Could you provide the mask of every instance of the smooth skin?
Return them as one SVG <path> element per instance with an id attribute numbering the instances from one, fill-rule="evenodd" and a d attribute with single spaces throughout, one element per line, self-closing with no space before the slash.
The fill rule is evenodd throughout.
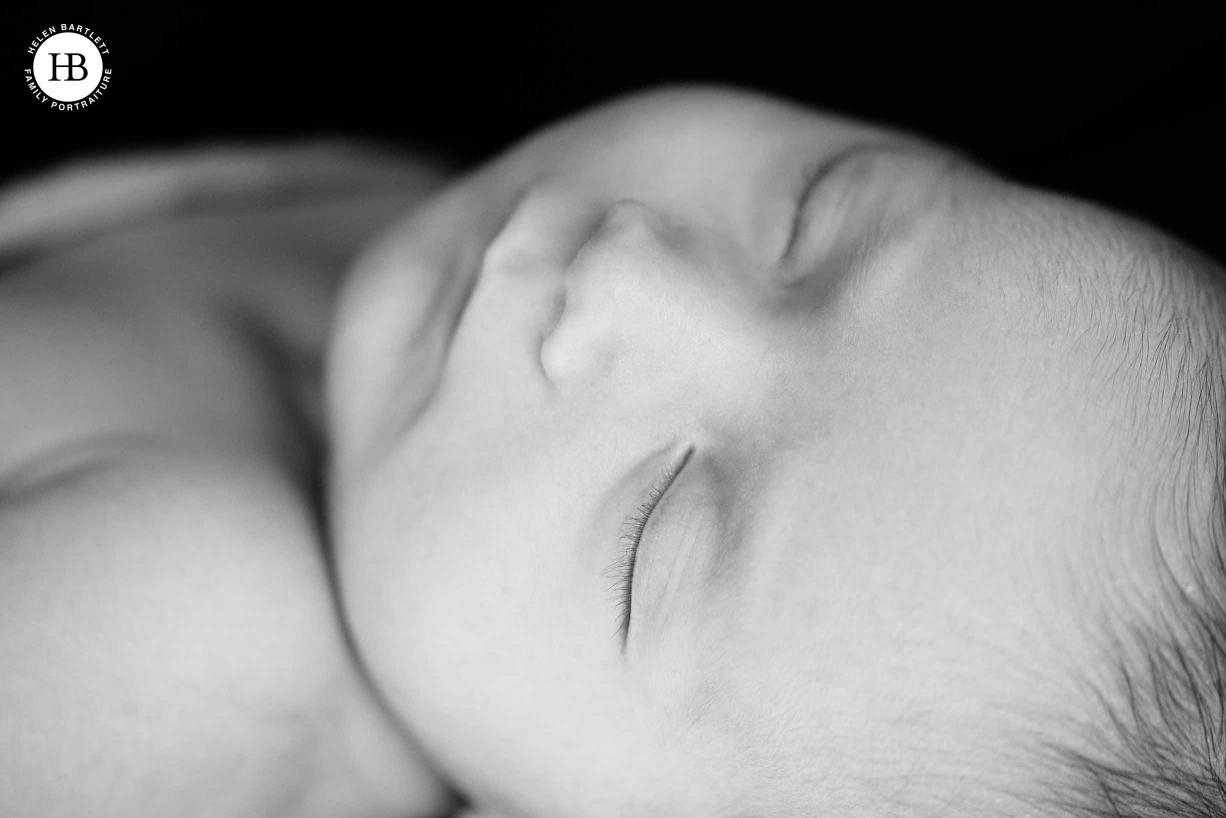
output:
<path id="1" fill-rule="evenodd" d="M 1156 238 L 1142 227 L 1091 206 L 1009 183 L 951 152 L 902 133 L 824 115 L 765 97 L 716 89 L 667 89 L 619 100 L 544 131 L 462 179 L 399 225 L 354 268 L 344 293 L 331 354 L 328 397 L 333 441 L 332 511 L 343 599 L 361 653 L 397 715 L 477 807 L 517 816 L 918 815 L 1001 814 L 1028 802 L 1036 736 L 1061 735 L 1086 711 L 1098 643 L 1089 624 L 1118 585 L 1147 593 L 1148 540 L 1135 534 L 1148 468 L 1169 444 L 1125 398 L 1097 339 L 1125 327 L 1125 314 L 1105 309 L 1092 330 L 1082 317 L 1094 269 L 1151 252 Z M 684 462 L 640 534 L 627 612 L 621 574 L 636 513 Z"/>
<path id="2" fill-rule="evenodd" d="M 450 794 L 393 721 L 350 650 L 334 599 L 314 491 L 321 403 L 319 365 L 338 277 L 360 245 L 436 185 L 439 173 L 427 164 L 347 161 L 315 152 L 305 158 L 340 171 L 339 189 L 280 203 L 212 195 L 222 204 L 184 216 L 169 212 L 108 228 L 98 237 L 52 248 L 0 274 L 0 814 L 15 818 L 200 816 L 206 818 L 399 818 L 444 814 Z M 297 154 L 287 150 L 252 164 L 267 174 Z M 140 162 L 123 179 L 142 179 Z M 376 172 L 386 185 L 360 182 Z"/>

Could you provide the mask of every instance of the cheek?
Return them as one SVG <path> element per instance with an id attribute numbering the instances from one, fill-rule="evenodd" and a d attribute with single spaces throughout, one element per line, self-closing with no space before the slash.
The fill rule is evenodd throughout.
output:
<path id="1" fill-rule="evenodd" d="M 506 700 L 508 707 L 488 713 L 490 723 L 506 722 L 567 676 L 567 665 L 593 661 L 592 646 L 605 646 L 614 624 L 612 610 L 596 638 L 592 605 L 603 601 L 600 591 L 607 582 L 597 574 L 585 578 L 572 556 L 574 549 L 547 537 L 548 529 L 559 527 L 527 486 L 535 484 L 529 475 L 521 475 L 519 491 L 511 478 L 499 478 L 492 464 L 449 472 L 430 468 L 425 480 L 421 458 L 394 458 L 361 493 L 351 494 L 338 515 L 338 560 L 345 606 L 356 641 L 376 676 L 402 714 L 412 721 L 479 712 L 480 703 Z"/>
<path id="2" fill-rule="evenodd" d="M 612 805 L 641 796 L 659 762 L 651 757 L 662 738 L 660 725 L 629 690 L 614 638 L 617 614 L 606 598 L 607 579 L 591 567 L 585 544 L 547 539 L 546 533 L 564 528 L 540 499 L 507 492 L 512 480 L 436 474 L 428 482 L 388 469 L 361 496 L 353 495 L 344 511 L 340 561 L 343 592 L 355 639 L 376 680 L 399 718 L 448 775 L 467 791 L 488 793 L 500 803 L 523 803 L 523 813 L 566 813 L 575 795 Z M 523 474 L 521 482 L 532 483 L 540 476 Z M 503 793 L 506 782 L 513 782 L 514 793 Z M 619 809 L 608 814 L 636 814 Z"/>
<path id="3" fill-rule="evenodd" d="M 338 564 L 342 595 L 354 638 L 378 680 L 399 709 L 418 710 L 418 699 L 433 700 L 463 685 L 469 677 L 464 666 L 473 661 L 490 662 L 483 645 L 500 611 L 508 611 L 501 560 L 510 555 L 510 550 L 483 547 L 483 515 L 455 495 L 448 496 L 416 479 L 397 479 L 392 470 L 384 470 L 366 491 L 349 494 L 338 517 Z"/>

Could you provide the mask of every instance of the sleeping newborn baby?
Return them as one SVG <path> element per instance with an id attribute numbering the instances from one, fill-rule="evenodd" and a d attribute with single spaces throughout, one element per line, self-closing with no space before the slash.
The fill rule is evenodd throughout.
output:
<path id="1" fill-rule="evenodd" d="M 395 714 L 477 808 L 512 816 L 753 816 L 1220 815 L 1226 714 L 1226 576 L 1222 524 L 1223 297 L 1217 266 L 1146 226 L 1082 202 L 1012 184 L 937 144 L 742 92 L 675 88 L 621 100 L 547 130 L 454 184 L 388 234 L 354 269 L 345 287 L 330 355 L 331 510 L 342 599 L 360 653 Z"/>

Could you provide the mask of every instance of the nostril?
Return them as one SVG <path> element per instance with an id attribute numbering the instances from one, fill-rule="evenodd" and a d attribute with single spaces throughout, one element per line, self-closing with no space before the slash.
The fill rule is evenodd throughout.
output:
<path id="1" fill-rule="evenodd" d="M 541 370 L 549 381 L 556 386 L 568 381 L 576 367 L 573 349 L 570 345 L 561 342 L 556 332 L 556 323 L 554 328 L 544 337 L 539 352 Z"/>

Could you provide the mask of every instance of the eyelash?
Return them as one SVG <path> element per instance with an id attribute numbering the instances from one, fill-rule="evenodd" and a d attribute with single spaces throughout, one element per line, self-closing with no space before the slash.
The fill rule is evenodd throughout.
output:
<path id="1" fill-rule="evenodd" d="M 635 513 L 627 516 L 623 522 L 619 542 L 622 550 L 616 562 L 605 571 L 605 575 L 616 580 L 608 589 L 616 605 L 618 618 L 617 631 L 624 645 L 628 637 L 631 609 L 631 597 L 637 554 L 644 530 L 652 514 L 689 457 L 688 453 L 679 463 L 666 469 L 650 489 L 647 501 L 641 504 Z"/>

